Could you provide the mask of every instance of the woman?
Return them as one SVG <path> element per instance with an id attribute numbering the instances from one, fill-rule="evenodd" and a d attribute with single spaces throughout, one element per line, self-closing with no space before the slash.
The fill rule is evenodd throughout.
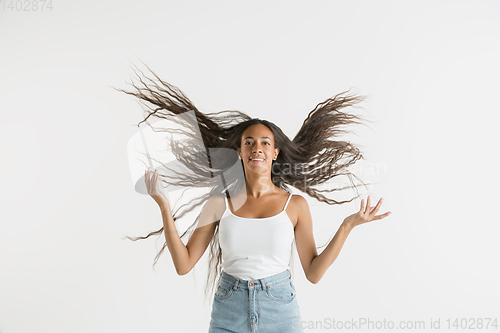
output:
<path id="1" fill-rule="evenodd" d="M 352 144 L 330 139 L 340 132 L 339 127 L 357 122 L 358 117 L 339 111 L 344 107 L 353 105 L 360 98 L 336 96 L 318 105 L 309 115 L 294 139 L 290 140 L 276 125 L 268 121 L 250 117 L 238 111 L 226 111 L 213 114 L 202 114 L 180 90 L 162 81 L 153 73 L 162 85 L 154 84 L 154 90 L 141 80 L 146 88 L 140 89 L 134 85 L 138 92 L 127 92 L 153 105 L 145 121 L 151 116 L 165 118 L 193 111 L 207 155 L 188 142 L 184 147 L 172 142 L 172 149 L 177 158 L 196 175 L 178 175 L 167 183 L 211 188 L 209 193 L 197 205 L 207 201 L 197 219 L 191 226 L 198 224 L 185 246 L 181 239 L 186 233 L 179 237 L 175 221 L 184 214 L 172 213 L 169 202 L 159 189 L 159 173 L 148 168 L 145 174 L 145 181 L 148 193 L 159 205 L 163 219 L 163 228 L 139 240 L 164 231 L 166 242 L 156 259 L 167 245 L 178 275 L 185 275 L 193 268 L 211 243 L 211 265 L 214 258 L 214 247 L 218 246 L 216 268 L 209 267 L 209 274 L 214 273 L 219 277 L 213 300 L 209 332 L 301 332 L 301 317 L 289 266 L 294 239 L 305 275 L 310 282 L 316 284 L 335 260 L 351 230 L 361 224 L 384 218 L 391 213 L 376 215 L 382 203 L 381 198 L 375 206 L 370 206 L 370 197 L 361 201 L 360 210 L 345 219 L 325 250 L 319 255 L 314 241 L 311 214 L 306 199 L 300 195 L 290 195 L 287 185 L 291 185 L 317 199 L 328 204 L 340 204 L 354 200 L 339 202 L 326 197 L 316 187 L 338 175 L 362 156 Z M 242 167 L 243 177 L 230 176 L 235 165 Z M 231 154 L 217 152 L 213 148 L 234 149 L 238 160 Z M 339 161 L 347 156 L 352 158 L 343 164 Z M 208 167 L 202 162 L 207 156 L 209 160 Z"/>

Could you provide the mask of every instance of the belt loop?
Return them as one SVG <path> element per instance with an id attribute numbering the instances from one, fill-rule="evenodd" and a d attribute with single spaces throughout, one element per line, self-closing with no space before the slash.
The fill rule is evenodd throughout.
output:
<path id="1" fill-rule="evenodd" d="M 262 287 L 262 290 L 268 289 L 267 288 L 264 282 L 264 279 L 259 279 L 261 283 Z"/>
<path id="2" fill-rule="evenodd" d="M 233 290 L 237 290 L 237 286 L 238 286 L 239 279 L 236 279 L 235 283 L 232 288 Z"/>

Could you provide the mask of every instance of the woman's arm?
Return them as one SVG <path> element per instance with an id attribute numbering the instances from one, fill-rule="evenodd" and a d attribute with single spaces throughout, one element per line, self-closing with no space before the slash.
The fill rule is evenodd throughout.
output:
<path id="1" fill-rule="evenodd" d="M 378 203 L 375 207 L 370 207 L 370 197 L 368 197 L 367 208 L 364 208 L 364 200 L 361 201 L 361 207 L 359 211 L 351 215 L 344 220 L 337 232 L 326 248 L 321 254 L 317 255 L 312 230 L 312 219 L 307 201 L 302 196 L 298 203 L 299 210 L 298 221 L 295 231 L 297 248 L 306 276 L 313 284 L 317 284 L 321 279 L 327 270 L 337 258 L 349 234 L 354 227 L 370 221 L 384 218 L 392 212 L 390 212 L 380 215 L 375 215 L 379 209 L 382 202 L 381 198 Z"/>
<path id="2" fill-rule="evenodd" d="M 184 245 L 176 229 L 169 204 L 160 206 L 162 214 L 164 229 L 165 239 L 175 267 L 178 275 L 184 275 L 189 273 L 205 252 L 213 237 L 218 219 L 217 217 L 220 205 L 223 199 L 219 197 L 213 196 L 206 203 L 202 210 L 197 227 L 191 236 L 186 245 Z"/>
<path id="3" fill-rule="evenodd" d="M 165 237 L 167 246 L 172 258 L 176 271 L 178 275 L 183 275 L 186 269 L 185 267 L 189 261 L 189 255 L 187 247 L 185 246 L 180 237 L 175 226 L 170 207 L 171 206 L 167 204 L 160 206 L 163 221 L 164 233 Z"/>
<path id="4" fill-rule="evenodd" d="M 312 261 L 309 269 L 309 273 L 311 277 L 311 282 L 315 284 L 319 282 L 329 267 L 331 266 L 338 256 L 352 228 L 344 223 L 342 223 L 335 235 L 326 248 L 321 254 L 315 257 Z"/>
<path id="5" fill-rule="evenodd" d="M 196 230 L 194 231 L 186 245 L 182 242 L 175 225 L 168 199 L 159 191 L 158 184 L 158 174 L 156 169 L 151 178 L 148 176 L 149 167 L 145 175 L 145 180 L 148 193 L 159 205 L 162 216 L 165 237 L 167 246 L 172 258 L 176 271 L 178 275 L 184 275 L 188 273 L 200 259 L 208 246 L 214 234 L 216 223 L 216 212 L 220 211 L 218 208 L 223 199 L 215 197 L 211 197 L 203 208 L 200 217 Z"/>

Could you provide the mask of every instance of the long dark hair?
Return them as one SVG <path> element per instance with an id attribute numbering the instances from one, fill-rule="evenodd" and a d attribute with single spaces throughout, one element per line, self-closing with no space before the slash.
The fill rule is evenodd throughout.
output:
<path id="1" fill-rule="evenodd" d="M 364 100 L 365 96 L 348 95 L 348 91 L 336 95 L 319 104 L 310 112 L 293 140 L 289 139 L 278 126 L 269 121 L 250 117 L 241 111 L 229 110 L 213 113 L 201 113 L 180 89 L 162 80 L 148 67 L 156 80 L 148 78 L 143 72 L 139 70 L 144 79 L 133 69 L 142 85 L 132 84 L 136 91 L 117 90 L 136 97 L 145 107 L 146 116 L 137 126 L 144 122 L 154 129 L 148 121 L 153 118 L 171 120 L 186 127 L 187 131 L 171 129 L 167 132 L 180 132 L 189 138 L 183 141 L 171 140 L 171 149 L 176 158 L 189 172 L 170 172 L 170 175 L 159 173 L 160 182 L 170 185 L 201 188 L 206 188 L 208 192 L 173 210 L 173 219 L 178 228 L 178 220 L 197 207 L 204 204 L 213 195 L 228 195 L 231 190 L 236 191 L 244 185 L 244 177 L 231 176 L 231 168 L 239 161 L 236 151 L 241 145 L 242 133 L 249 127 L 256 124 L 262 124 L 268 127 L 274 135 L 275 147 L 280 149 L 277 160 L 273 162 L 271 179 L 274 185 L 285 191 L 290 192 L 289 185 L 320 201 L 330 205 L 347 203 L 359 197 L 356 186 L 353 182 L 351 176 L 360 179 L 347 170 L 350 166 L 363 157 L 359 148 L 349 142 L 339 140 L 340 134 L 349 132 L 342 127 L 354 124 L 363 124 L 362 117 L 339 111 Z M 219 221 L 214 221 L 216 225 L 214 235 L 210 243 L 210 253 L 207 284 L 205 290 L 206 296 L 210 285 L 212 293 L 220 274 L 222 258 L 222 254 L 219 242 Z M 320 190 L 319 185 L 341 175 L 348 176 L 352 186 Z M 321 193 L 345 190 L 353 187 L 358 194 L 348 201 L 337 201 Z M 181 239 L 193 233 L 200 217 L 199 213 L 196 220 L 180 235 Z M 129 238 L 134 241 L 163 233 L 163 227 L 144 236 Z M 167 245 L 166 241 L 155 258 L 153 268 Z M 192 115 L 192 119 L 177 116 L 189 113 Z M 158 161 L 166 171 L 168 166 Z"/>

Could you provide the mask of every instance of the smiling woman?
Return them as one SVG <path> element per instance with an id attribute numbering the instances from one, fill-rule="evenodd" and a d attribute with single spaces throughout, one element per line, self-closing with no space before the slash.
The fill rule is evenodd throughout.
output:
<path id="1" fill-rule="evenodd" d="M 141 123 L 152 117 L 171 119 L 176 115 L 194 111 L 197 124 L 191 127 L 192 133 L 185 132 L 192 140 L 183 143 L 172 141 L 171 146 L 174 156 L 195 174 L 177 174 L 175 179 L 168 179 L 168 184 L 207 188 L 208 192 L 182 211 L 171 212 L 169 202 L 159 189 L 159 174 L 156 169 L 152 175 L 146 169 L 145 180 L 148 193 L 159 205 L 163 219 L 163 228 L 144 237 L 130 238 L 136 240 L 163 233 L 166 241 L 154 264 L 167 246 L 178 274 L 184 275 L 190 272 L 210 245 L 210 254 L 207 290 L 211 276 L 217 288 L 213 300 L 210 332 L 232 332 L 275 331 L 280 332 L 301 331 L 292 325 L 300 321 L 300 312 L 289 266 L 294 240 L 306 278 L 316 285 L 335 260 L 352 228 L 363 223 L 383 218 L 389 214 L 375 215 L 380 207 L 381 199 L 375 207 L 371 207 L 369 197 L 365 208 L 363 199 L 359 211 L 346 218 L 326 249 L 318 255 L 312 231 L 313 222 L 307 201 L 302 195 L 291 195 L 289 185 L 322 202 L 332 205 L 353 201 L 336 201 L 323 195 L 316 187 L 339 175 L 351 175 L 347 168 L 363 157 L 358 148 L 348 142 L 337 140 L 337 136 L 343 132 L 342 125 L 361 124 L 360 117 L 339 111 L 362 101 L 360 97 L 339 94 L 319 104 L 311 111 L 293 140 L 289 139 L 278 126 L 269 121 L 251 117 L 239 111 L 225 111 L 209 114 L 201 113 L 179 89 L 163 81 L 153 73 L 159 84 L 152 79 L 140 80 L 144 87 L 136 87 L 136 92 L 121 91 L 134 96 L 146 102 L 148 114 Z M 175 221 L 196 207 L 205 204 L 193 224 L 179 237 Z M 203 152 L 196 145 L 195 129 L 199 129 L 204 147 Z M 194 230 L 186 245 L 181 240 L 189 230 Z"/>

